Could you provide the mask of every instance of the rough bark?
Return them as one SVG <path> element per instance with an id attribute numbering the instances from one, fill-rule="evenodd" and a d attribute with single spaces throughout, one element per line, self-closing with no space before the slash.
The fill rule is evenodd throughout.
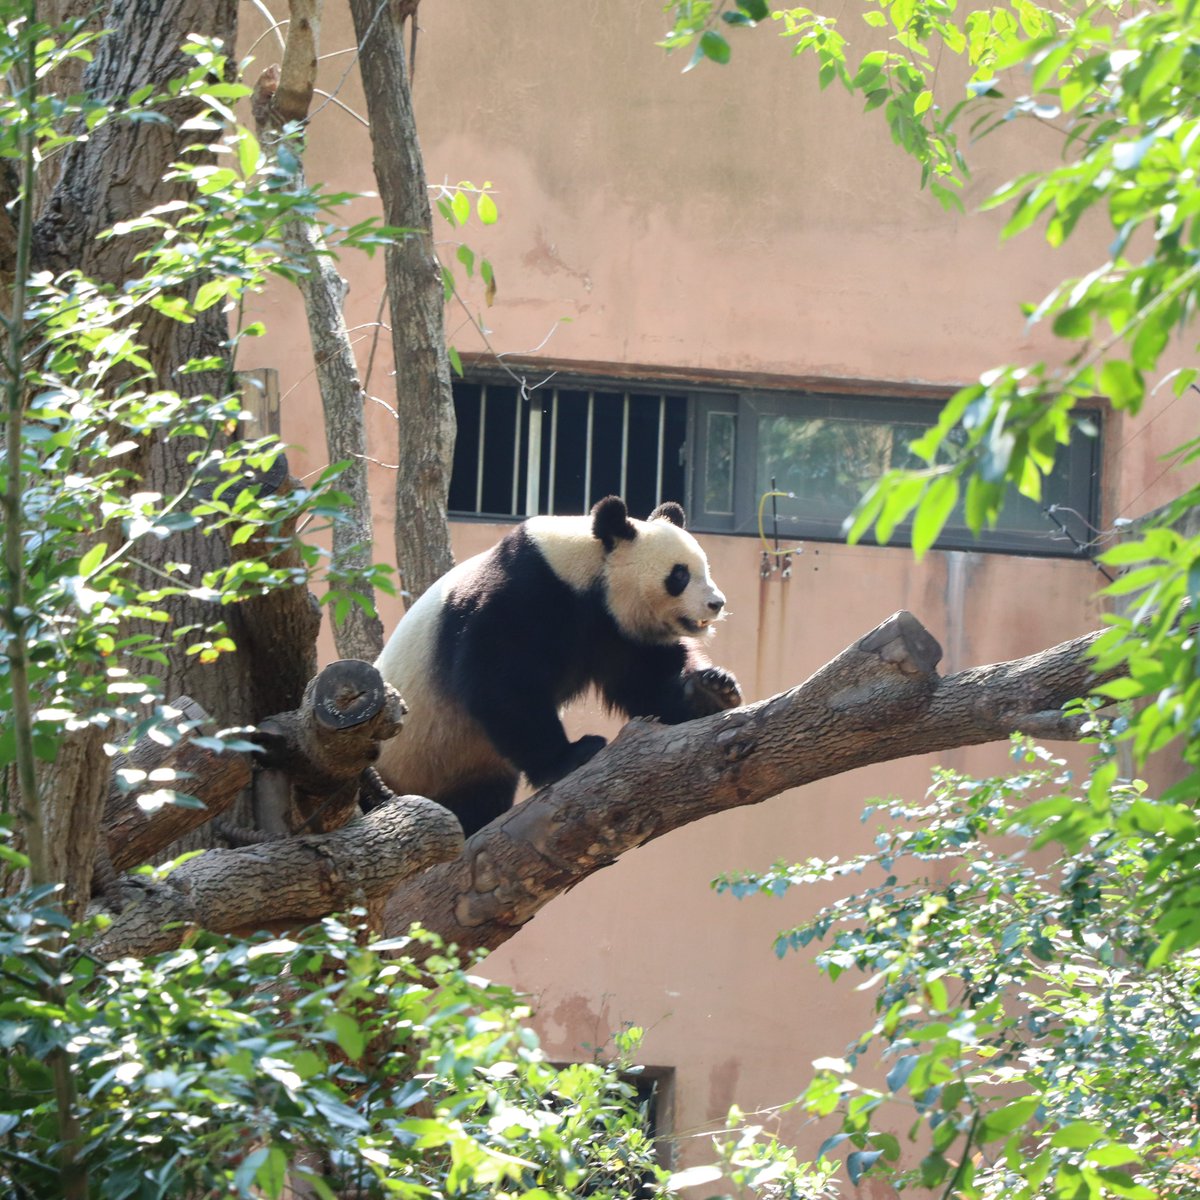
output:
<path id="1" fill-rule="evenodd" d="M 329 461 L 346 464 L 337 484 L 350 501 L 333 525 L 331 571 L 337 576 L 350 575 L 349 586 L 374 608 L 374 589 L 360 580 L 373 561 L 372 515 L 368 486 L 364 405 L 366 398 L 344 318 L 344 301 L 348 288 L 335 267 L 319 227 L 301 214 L 285 222 L 285 245 L 292 260 L 302 267 L 296 280 L 304 302 L 323 412 Z M 321 5 L 311 0 L 293 0 L 283 65 L 266 69 L 256 83 L 252 104 L 260 138 L 267 147 L 286 122 L 305 120 L 315 81 Z M 383 622 L 365 606 L 354 604 L 333 628 L 335 645 L 342 658 L 373 661 L 383 648 Z M 295 171 L 296 186 L 303 186 L 303 171 Z"/>
<path id="2" fill-rule="evenodd" d="M 189 734 L 171 747 L 146 734 L 129 753 L 113 760 L 113 777 L 100 823 L 110 868 L 119 873 L 146 862 L 196 828 L 229 809 L 238 795 L 251 781 L 250 763 L 243 754 L 219 753 L 195 743 Z M 204 807 L 199 809 L 171 803 L 143 807 L 143 796 L 166 787 L 203 799 Z M 204 723 L 208 716 L 191 698 L 183 697 L 173 702 L 182 721 Z"/>
<path id="3" fill-rule="evenodd" d="M 97 280 L 118 284 L 142 272 L 136 257 L 147 245 L 144 236 L 98 237 L 115 222 L 185 194 L 180 183 L 162 181 L 169 165 L 180 157 L 183 146 L 197 143 L 198 133 L 177 128 L 193 108 L 181 103 L 163 108 L 171 123 L 111 121 L 65 149 L 60 177 L 35 224 L 36 265 L 55 271 L 74 268 Z M 299 586 L 224 612 L 202 601 L 179 599 L 173 616 L 176 626 L 209 623 L 224 616 L 241 651 L 202 668 L 179 647 L 163 680 L 166 694 L 188 693 L 222 724 L 248 723 L 296 704 L 315 667 L 315 622 L 306 589 Z M 216 37 L 232 48 L 237 32 L 237 0 L 140 0 L 111 4 L 103 22 L 107 31 L 83 77 L 83 87 L 97 98 L 119 98 L 144 85 L 161 87 L 193 65 L 179 48 L 194 32 Z M 160 386 L 217 394 L 237 388 L 230 370 L 180 377 L 178 367 L 194 357 L 226 357 L 229 330 L 222 306 L 213 306 L 188 325 L 151 313 L 140 332 Z M 160 541 L 151 538 L 142 551 L 151 568 L 169 560 L 191 563 L 194 576 L 230 561 L 227 541 L 197 528 Z M 133 468 L 143 472 L 143 487 L 174 495 L 191 471 L 186 456 L 197 447 L 178 438 L 151 443 Z"/>
<path id="4" fill-rule="evenodd" d="M 254 928 L 281 929 L 371 902 L 393 889 L 399 882 L 458 852 L 462 842 L 461 827 L 445 808 L 419 797 L 403 797 L 377 808 L 357 822 L 328 834 L 283 839 L 240 849 L 212 850 L 179 866 L 162 882 L 149 883 L 136 876 L 122 880 L 122 909 L 92 949 L 101 957 L 139 956 L 177 947 L 189 928 L 198 927 L 219 933 Z"/>
<path id="5" fill-rule="evenodd" d="M 194 112 L 195 104 L 180 102 L 162 108 L 167 122 L 108 121 L 56 156 L 57 171 L 46 176 L 53 186 L 40 192 L 34 239 L 34 267 L 57 272 L 74 268 L 99 281 L 119 285 L 142 272 L 136 256 L 147 247 L 147 234 L 102 239 L 99 235 L 120 220 L 187 194 L 180 182 L 163 182 L 168 168 L 199 135 L 178 126 Z M 190 693 L 223 725 L 245 724 L 294 705 L 315 668 L 315 619 L 305 587 L 297 585 L 231 610 L 185 596 L 171 601 L 173 628 L 204 627 L 223 620 L 242 651 L 203 665 L 183 641 L 171 644 L 162 682 L 166 694 Z M 93 59 L 80 78 L 50 79 L 50 86 L 81 87 L 93 98 L 117 101 L 143 85 L 161 88 L 193 66 L 179 48 L 194 33 L 216 37 L 233 46 L 237 27 L 237 0 L 114 0 L 98 18 L 108 34 L 96 44 Z M 139 331 L 159 387 L 217 394 L 236 389 L 231 369 L 181 376 L 177 369 L 191 358 L 227 358 L 227 315 L 215 305 L 188 325 L 151 313 Z M 97 727 L 78 735 L 87 745 L 65 747 L 52 780 L 47 780 L 51 824 L 72 835 L 61 843 L 72 862 L 91 870 L 99 804 L 103 801 L 106 772 L 94 769 L 103 732 Z M 149 577 L 167 561 L 189 562 L 194 577 L 230 561 L 227 539 L 196 529 L 138 546 Z M 142 477 L 136 485 L 168 496 L 177 494 L 192 470 L 186 458 L 197 446 L 176 438 L 151 440 L 124 464 Z M 56 5 L 54 15 L 80 15 L 86 6 L 68 1 Z M 54 812 L 68 797 L 79 813 Z M 72 761 L 80 765 L 67 777 Z"/>
<path id="6" fill-rule="evenodd" d="M 350 0 L 370 123 L 374 167 L 387 225 L 411 231 L 386 251 L 385 262 L 396 373 L 396 417 L 398 436 L 395 530 L 396 557 L 406 605 L 453 565 L 446 516 L 455 427 L 444 327 L 443 295 L 440 268 L 433 249 L 432 222 L 423 161 L 416 132 L 402 24 L 387 0 Z"/>
<path id="7" fill-rule="evenodd" d="M 519 805 L 468 840 L 461 855 L 397 889 L 385 906 L 384 929 L 403 932 L 414 920 L 464 949 L 496 948 L 512 936 L 552 898 L 630 850 L 707 815 L 763 801 L 789 789 L 868 764 L 1003 739 L 1018 731 L 1049 739 L 1076 739 L 1081 727 L 1061 714 L 1062 706 L 1096 684 L 1087 651 L 1098 634 L 1076 639 L 1030 657 L 939 677 L 940 647 L 911 614 L 900 612 L 851 646 L 800 686 L 765 701 L 681 725 L 665 726 L 641 720 L 628 723 L 610 746 L 580 770 Z"/>
<path id="8" fill-rule="evenodd" d="M 384 682 L 372 664 L 355 660 L 342 660 L 329 665 L 311 682 L 298 709 L 271 717 L 262 722 L 253 736 L 262 749 L 257 759 L 262 770 L 256 780 L 256 794 L 264 814 L 274 801 L 260 795 L 258 784 L 265 774 L 285 773 L 292 791 L 287 812 L 271 814 L 271 826 L 290 832 L 329 832 L 357 817 L 359 783 L 362 773 L 378 759 L 379 743 L 399 734 L 406 708 L 397 690 Z M 274 797 L 276 792 L 274 778 L 264 780 Z"/>
<path id="9" fill-rule="evenodd" d="M 278 90 L 274 98 L 274 109 L 281 122 L 306 120 L 314 91 L 318 59 L 322 5 L 321 0 L 290 0 L 288 28 Z"/>

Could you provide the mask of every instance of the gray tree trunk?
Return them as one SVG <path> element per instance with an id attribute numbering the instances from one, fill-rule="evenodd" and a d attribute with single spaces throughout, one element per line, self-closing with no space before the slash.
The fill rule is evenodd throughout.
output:
<path id="1" fill-rule="evenodd" d="M 386 251 L 385 262 L 396 373 L 396 404 L 398 441 L 395 524 L 395 547 L 406 606 L 453 565 L 447 525 L 447 502 L 455 432 L 455 423 L 444 327 L 444 304 L 440 268 L 433 247 L 431 211 L 413 111 L 403 26 L 390 3 L 373 0 L 350 0 L 371 129 L 374 167 L 387 225 L 413 231 Z"/>

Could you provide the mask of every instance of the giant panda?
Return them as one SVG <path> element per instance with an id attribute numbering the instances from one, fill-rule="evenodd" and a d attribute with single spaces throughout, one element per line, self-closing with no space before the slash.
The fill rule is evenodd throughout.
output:
<path id="1" fill-rule="evenodd" d="M 596 504 L 589 516 L 540 516 L 526 520 L 487 551 L 459 564 L 428 589 L 401 620 L 375 664 L 385 681 L 398 688 L 410 710 L 402 733 L 384 744 L 377 767 L 395 792 L 428 796 L 454 811 L 468 837 L 511 807 L 521 774 L 537 789 L 556 781 L 591 759 L 606 743 L 595 734 L 570 742 L 560 720 L 559 707 L 594 685 L 610 710 L 676 724 L 741 704 L 738 682 L 728 671 L 710 665 L 698 648 L 725 609 L 725 597 L 712 582 L 703 549 L 684 528 L 684 512 L 677 503 L 664 503 L 644 521 L 630 518 L 622 498 L 609 497 Z"/>

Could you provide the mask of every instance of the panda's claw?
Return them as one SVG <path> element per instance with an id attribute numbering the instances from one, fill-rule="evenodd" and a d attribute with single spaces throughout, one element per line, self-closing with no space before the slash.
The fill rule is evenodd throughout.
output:
<path id="1" fill-rule="evenodd" d="M 685 684 L 685 691 L 695 717 L 706 716 L 740 706 L 742 702 L 740 686 L 732 673 L 720 667 L 710 666 L 687 673 Z"/>

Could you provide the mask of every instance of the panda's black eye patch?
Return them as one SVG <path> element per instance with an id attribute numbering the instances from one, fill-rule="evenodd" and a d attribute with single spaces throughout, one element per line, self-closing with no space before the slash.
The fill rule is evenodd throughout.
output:
<path id="1" fill-rule="evenodd" d="M 666 592 L 675 598 L 681 595 L 690 582 L 690 570 L 686 564 L 679 563 L 674 565 L 670 573 L 666 578 L 665 583 Z"/>

